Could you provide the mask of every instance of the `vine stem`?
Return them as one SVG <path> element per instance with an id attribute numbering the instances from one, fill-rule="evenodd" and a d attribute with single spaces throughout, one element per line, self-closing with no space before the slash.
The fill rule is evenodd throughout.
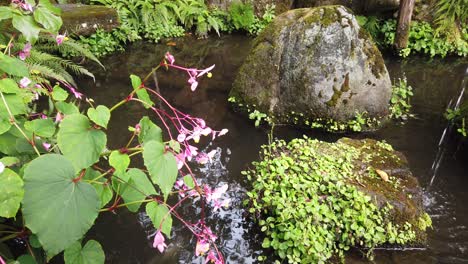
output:
<path id="1" fill-rule="evenodd" d="M 15 118 L 11 111 L 5 98 L 3 92 L 0 91 L 0 95 L 8 113 L 10 118 L 10 122 L 18 129 L 23 136 L 29 143 L 31 145 L 38 156 L 42 156 L 41 155 L 34 142 L 34 137 L 33 139 L 29 139 L 27 135 L 25 133 L 17 123 Z"/>

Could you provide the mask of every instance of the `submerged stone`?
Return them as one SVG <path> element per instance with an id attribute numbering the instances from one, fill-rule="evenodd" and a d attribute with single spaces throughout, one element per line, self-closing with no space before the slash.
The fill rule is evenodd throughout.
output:
<path id="1" fill-rule="evenodd" d="M 58 5 L 62 10 L 62 16 L 63 22 L 62 31 L 66 30 L 69 34 L 73 33 L 79 35 L 88 36 L 96 32 L 96 29 L 102 29 L 105 31 L 109 31 L 119 26 L 119 18 L 116 10 L 108 7 L 93 5 L 71 4 Z"/>
<path id="2" fill-rule="evenodd" d="M 279 16 L 255 39 L 252 49 L 239 71 L 230 94 L 236 101 L 254 108 L 259 111 L 273 117 L 277 121 L 283 123 L 292 123 L 291 114 L 299 114 L 303 120 L 332 120 L 345 123 L 355 119 L 357 114 L 365 114 L 370 119 L 387 117 L 391 91 L 391 82 L 381 54 L 369 35 L 359 25 L 354 15 L 342 6 L 327 6 L 315 8 L 291 10 Z"/>
<path id="3" fill-rule="evenodd" d="M 431 226 L 431 219 L 424 210 L 422 200 L 422 190 L 417 180 L 412 174 L 402 153 L 395 151 L 389 144 L 370 139 L 358 140 L 343 138 L 334 143 L 329 143 L 306 138 L 295 139 L 290 142 L 278 141 L 263 147 L 261 160 L 253 163 L 253 169 L 243 172 L 253 184 L 247 202 L 250 208 L 250 212 L 254 215 L 266 236 L 263 246 L 273 248 L 280 257 L 288 259 L 289 263 L 322 263 L 333 258 L 343 258 L 346 251 L 355 247 L 370 250 L 377 246 L 405 247 L 410 246 L 424 246 L 426 242 L 426 228 Z"/>

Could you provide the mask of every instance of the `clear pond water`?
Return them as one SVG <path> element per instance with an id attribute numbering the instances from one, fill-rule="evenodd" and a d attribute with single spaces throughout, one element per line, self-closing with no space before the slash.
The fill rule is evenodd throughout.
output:
<path id="1" fill-rule="evenodd" d="M 145 76 L 161 59 L 166 51 L 171 51 L 179 64 L 200 67 L 216 64 L 212 79 L 203 78 L 196 93 L 190 91 L 185 73 L 161 70 L 158 74 L 162 94 L 175 106 L 188 113 L 205 119 L 210 126 L 216 129 L 228 128 L 230 132 L 212 143 L 202 142 L 201 149 L 218 151 L 213 163 L 202 166 L 195 165 L 197 177 L 212 185 L 229 184 L 229 195 L 233 202 L 229 208 L 215 213 L 209 211 L 208 222 L 219 236 L 218 244 L 228 263 L 260 263 L 256 260 L 259 255 L 273 256 L 272 252 L 263 250 L 260 246 L 263 238 L 260 231 L 246 215 L 242 203 L 248 184 L 240 172 L 256 159 L 261 145 L 267 142 L 267 128 L 254 128 L 253 122 L 233 111 L 227 100 L 235 74 L 249 50 L 251 39 L 243 36 L 226 36 L 207 40 L 184 39 L 176 41 L 176 47 L 163 44 L 138 43 L 128 46 L 127 51 L 102 59 L 107 71 L 95 68 L 96 82 L 82 79 L 80 89 L 99 104 L 114 105 L 131 91 L 129 74 Z M 438 150 L 439 139 L 447 123 L 442 115 L 451 98 L 458 95 L 467 64 L 466 60 L 431 60 L 420 58 L 403 60 L 388 56 L 386 63 L 392 79 L 406 76 L 415 93 L 412 103 L 415 117 L 404 124 L 393 123 L 373 133 L 342 135 L 327 134 L 316 131 L 281 128 L 275 129 L 275 137 L 289 139 L 306 135 L 331 142 L 342 136 L 358 138 L 366 137 L 385 140 L 407 156 L 411 169 L 425 189 L 425 205 L 433 220 L 434 229 L 429 231 L 428 247 L 423 249 L 393 250 L 377 249 L 374 263 L 468 263 L 468 161 L 467 146 L 462 144 L 453 135 L 445 144 L 446 152 L 432 186 L 428 186 L 433 173 L 431 167 Z M 106 253 L 106 263 L 145 263 L 149 264 L 204 263 L 204 259 L 194 256 L 195 239 L 180 223 L 175 222 L 172 238 L 168 240 L 168 249 L 163 255 L 151 247 L 153 228 L 143 213 L 136 215 L 120 209 L 116 214 L 102 213 L 94 228 L 87 234 L 101 242 Z M 109 148 L 121 147 L 128 139 L 127 126 L 136 124 L 143 115 L 152 114 L 139 105 L 131 104 L 121 108 L 113 115 L 110 126 Z M 197 219 L 194 213 L 197 209 L 188 205 L 180 211 L 194 221 Z M 346 263 L 373 263 L 352 253 Z M 143 166 L 138 161 L 132 166 Z M 265 264 L 273 262 L 271 257 Z"/>

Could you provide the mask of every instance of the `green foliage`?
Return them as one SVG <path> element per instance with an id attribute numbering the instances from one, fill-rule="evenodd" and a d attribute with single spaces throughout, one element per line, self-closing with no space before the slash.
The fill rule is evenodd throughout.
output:
<path id="1" fill-rule="evenodd" d="M 89 240 L 83 248 L 80 242 L 76 242 L 71 246 L 65 250 L 64 255 L 65 262 L 68 264 L 85 264 L 104 263 L 105 257 L 104 252 L 101 246 L 98 241 L 93 240 Z"/>
<path id="2" fill-rule="evenodd" d="M 445 56 L 449 55 L 468 56 L 468 30 L 466 26 L 462 27 L 457 38 L 453 39 L 448 38 L 452 34 L 445 32 L 446 36 L 440 33 L 428 23 L 421 21 L 413 21 L 411 24 L 408 43 L 408 47 L 400 51 L 400 56 L 406 57 L 413 53 L 425 54 L 432 57 L 437 56 L 445 57 Z M 358 21 L 360 25 L 370 33 L 379 46 L 386 48 L 393 48 L 396 29 L 396 20 L 393 19 L 381 21 L 374 17 L 366 17 L 358 16 Z"/>
<path id="3" fill-rule="evenodd" d="M 409 222 L 395 223 L 389 215 L 393 207 L 389 204 L 377 204 L 371 197 L 360 190 L 359 186 L 368 179 L 376 179 L 374 174 L 356 173 L 355 162 L 370 158 L 362 154 L 361 149 L 341 142 L 332 144 L 306 138 L 293 140 L 289 143 L 279 140 L 262 147 L 262 156 L 260 161 L 252 163 L 253 169 L 242 172 L 253 185 L 245 204 L 250 207 L 249 212 L 254 216 L 266 237 L 261 245 L 266 248 L 272 248 L 281 259 L 286 259 L 288 263 L 325 263 L 336 256 L 343 259 L 344 253 L 352 247 L 372 248 L 384 244 L 405 244 L 416 240 L 416 229 L 425 230 L 430 224 L 426 216 L 419 219 L 418 226 L 411 225 Z M 375 151 L 382 152 L 387 151 L 387 144 L 379 143 Z M 394 178 L 391 186 L 399 184 Z"/>
<path id="4" fill-rule="evenodd" d="M 464 102 L 466 103 L 462 103 L 459 107 L 452 109 L 447 109 L 446 113 L 445 114 L 446 119 L 450 121 L 456 128 L 456 131 L 464 137 L 467 137 L 468 133 L 466 121 L 468 118 L 468 103 Z"/>
<path id="5" fill-rule="evenodd" d="M 252 4 L 248 3 L 244 3 L 237 1 L 233 2 L 229 9 L 229 12 L 230 18 L 235 29 L 238 30 L 243 29 L 247 29 L 253 24 L 255 20 L 255 16 L 254 11 Z"/>
<path id="6" fill-rule="evenodd" d="M 411 105 L 410 100 L 413 95 L 413 90 L 411 86 L 407 84 L 406 78 L 402 78 L 404 79 L 399 79 L 397 83 L 392 87 L 392 95 L 390 103 L 390 117 L 396 119 L 400 119 L 405 120 L 412 116 L 409 112 L 411 109 Z"/>
<path id="7" fill-rule="evenodd" d="M 437 4 L 435 15 L 436 17 L 435 22 L 437 27 L 436 30 L 436 34 L 442 34 L 446 36 L 449 41 L 459 41 L 461 37 L 461 28 L 464 28 L 466 32 L 466 30 L 468 19 L 468 11 L 467 4 L 466 0 L 439 0 Z M 465 35 L 465 40 L 467 40 L 466 37 Z"/>

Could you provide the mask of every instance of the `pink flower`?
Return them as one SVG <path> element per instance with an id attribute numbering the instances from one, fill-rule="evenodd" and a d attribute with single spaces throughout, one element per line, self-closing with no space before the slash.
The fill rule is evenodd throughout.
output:
<path id="1" fill-rule="evenodd" d="M 30 52 L 32 47 L 30 43 L 28 42 L 29 43 L 25 44 L 23 50 L 19 52 L 19 58 L 24 61 L 26 58 L 30 56 Z"/>
<path id="2" fill-rule="evenodd" d="M 174 56 L 172 55 L 168 52 L 166 52 L 165 57 L 166 60 L 172 65 L 174 64 L 175 60 Z"/>
<path id="3" fill-rule="evenodd" d="M 215 212 L 221 208 L 223 207 L 225 208 L 229 207 L 229 205 L 231 201 L 231 199 L 227 198 L 229 199 L 226 199 L 220 202 L 219 200 L 215 200 L 214 203 L 213 211 Z"/>
<path id="4" fill-rule="evenodd" d="M 23 77 L 20 81 L 20 87 L 25 88 L 31 83 L 31 80 L 29 78 L 25 77 Z"/>
<path id="5" fill-rule="evenodd" d="M 197 123 L 198 123 L 201 128 L 205 128 L 206 127 L 206 123 L 205 120 L 204 120 L 200 118 L 197 118 L 195 119 Z"/>
<path id="6" fill-rule="evenodd" d="M 194 91 L 195 91 L 198 85 L 198 82 L 197 82 L 195 77 L 191 77 L 190 79 L 189 77 L 188 83 L 191 84 L 191 90 Z"/>
<path id="7" fill-rule="evenodd" d="M 136 124 L 135 127 L 135 134 L 138 135 L 139 135 L 141 131 L 141 127 L 140 124 Z"/>
<path id="8" fill-rule="evenodd" d="M 186 135 L 182 133 L 178 135 L 177 140 L 177 141 L 181 143 L 184 142 L 185 138 L 186 140 Z"/>
<path id="9" fill-rule="evenodd" d="M 153 247 L 158 249 L 161 252 L 159 253 L 163 253 L 165 249 L 168 246 L 164 243 L 165 241 L 165 239 L 163 235 L 162 235 L 160 230 L 159 229 L 154 238 Z"/>
<path id="10" fill-rule="evenodd" d="M 55 121 L 57 123 L 62 121 L 63 120 L 63 116 L 59 111 L 56 116 Z"/>
<path id="11" fill-rule="evenodd" d="M 72 87 L 68 87 L 70 91 L 74 94 L 75 98 L 80 99 L 82 99 L 83 94 L 76 91 L 76 89 Z"/>
<path id="12" fill-rule="evenodd" d="M 33 9 L 32 5 L 28 3 L 24 0 L 12 0 L 11 3 L 23 9 L 23 10 L 32 12 L 33 10 Z"/>
<path id="13" fill-rule="evenodd" d="M 197 156 L 198 152 L 198 148 L 190 145 L 189 144 L 185 150 L 185 159 L 186 157 L 188 161 L 191 161 L 193 156 L 194 157 Z"/>
<path id="14" fill-rule="evenodd" d="M 207 127 L 203 129 L 202 129 L 200 133 L 205 136 L 207 136 L 212 133 L 212 129 L 208 127 Z"/>
<path id="15" fill-rule="evenodd" d="M 210 247 L 209 243 L 208 243 L 204 240 L 198 240 L 196 246 L 195 252 L 196 256 L 204 255 L 205 253 L 209 251 Z"/>
<path id="16" fill-rule="evenodd" d="M 66 34 L 60 35 L 62 34 L 58 34 L 56 37 L 56 41 L 57 45 L 61 45 L 62 44 L 65 39 L 66 41 Z"/>
<path id="17" fill-rule="evenodd" d="M 200 77 L 209 72 L 215 67 L 215 64 L 213 64 L 213 65 L 205 69 L 200 71 L 200 73 L 198 73 L 197 77 Z"/>
<path id="18" fill-rule="evenodd" d="M 223 129 L 219 132 L 218 136 L 222 136 L 228 133 L 228 129 Z"/>
<path id="19" fill-rule="evenodd" d="M 226 192 L 228 188 L 228 184 L 224 184 L 224 185 L 218 188 L 217 188 L 213 191 L 206 185 L 205 184 L 204 189 L 206 196 L 206 198 L 208 202 L 213 201 L 215 201 L 221 198 L 222 195 Z"/>
<path id="20" fill-rule="evenodd" d="M 46 151 L 50 151 L 49 150 L 51 146 L 52 145 L 46 142 L 45 141 L 42 145 Z"/>
<path id="21" fill-rule="evenodd" d="M 207 256 L 206 261 L 205 259 L 205 264 L 211 261 L 211 263 L 215 263 L 219 260 L 218 259 L 216 255 L 213 251 L 210 251 L 208 255 Z"/>
<path id="22" fill-rule="evenodd" d="M 185 153 L 181 153 L 183 152 L 180 153 L 176 155 L 175 156 L 177 164 L 178 170 L 180 170 L 184 165 L 185 157 Z"/>

